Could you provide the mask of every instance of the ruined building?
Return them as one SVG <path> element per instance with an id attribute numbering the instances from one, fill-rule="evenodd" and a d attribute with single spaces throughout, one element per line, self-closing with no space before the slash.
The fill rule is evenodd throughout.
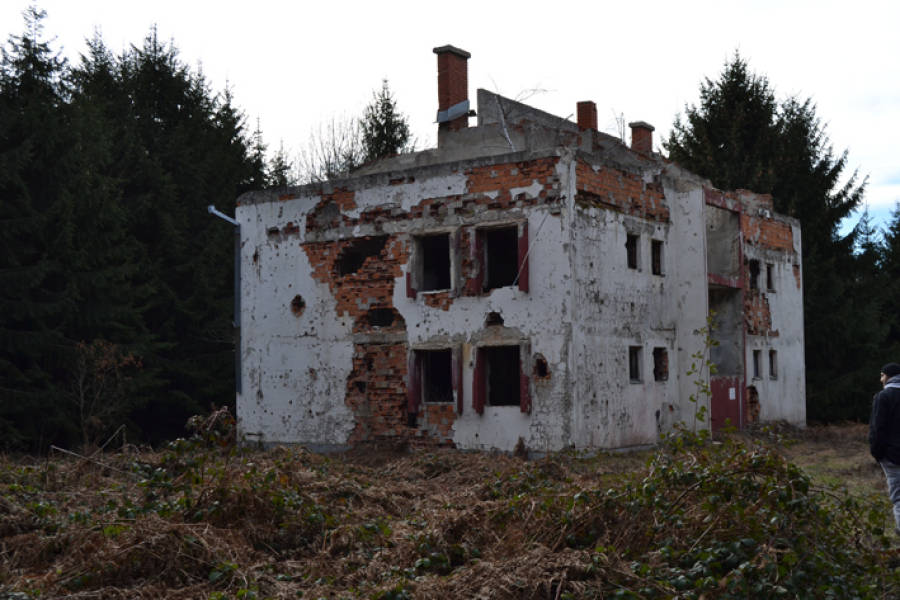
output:
<path id="1" fill-rule="evenodd" d="M 707 405 L 708 417 L 701 427 L 775 420 L 805 423 L 800 227 L 797 221 L 773 212 L 771 198 L 744 191 L 722 191 L 654 152 L 650 124 L 631 122 L 631 145 L 598 131 L 594 102 L 577 103 L 577 124 L 481 89 L 477 91 L 477 123 L 468 99 L 467 52 L 448 45 L 437 49 L 439 147 L 378 161 L 341 180 L 278 191 L 251 193 L 238 198 L 236 216 L 240 229 L 240 377 L 237 409 L 240 433 L 250 441 L 304 443 L 321 450 L 386 439 L 459 448 L 512 450 L 520 439 L 533 452 L 572 447 L 616 448 L 653 443 L 677 422 L 693 423 L 697 407 Z M 702 331 L 713 314 L 716 345 L 708 346 Z M 699 356 L 707 356 L 719 369 L 711 376 Z M 709 384 L 711 395 L 698 394 L 697 378 Z"/>

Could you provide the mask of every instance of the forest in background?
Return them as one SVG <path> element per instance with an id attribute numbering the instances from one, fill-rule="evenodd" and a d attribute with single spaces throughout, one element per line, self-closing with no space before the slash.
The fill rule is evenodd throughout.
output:
<path id="1" fill-rule="evenodd" d="M 96 34 L 76 65 L 63 60 L 42 30 L 42 12 L 27 11 L 24 32 L 7 40 L 0 61 L 0 432 L 0 449 L 45 452 L 51 443 L 67 447 L 98 444 L 124 425 L 129 439 L 154 444 L 182 435 L 189 416 L 234 403 L 233 229 L 205 211 L 209 203 L 228 208 L 243 191 L 338 177 L 364 161 L 411 148 L 405 120 L 397 112 L 386 83 L 358 123 L 335 126 L 295 165 L 280 151 L 268 158 L 260 131 L 249 131 L 228 90 L 214 91 L 201 73 L 186 67 L 173 43 L 161 43 L 153 29 L 141 43 L 115 56 Z M 774 195 L 776 209 L 802 220 L 803 230 L 808 416 L 815 421 L 866 420 L 880 365 L 899 358 L 900 213 L 896 211 L 885 232 L 873 227 L 864 214 L 851 234 L 839 235 L 839 223 L 859 208 L 866 184 L 845 173 L 847 153 L 834 153 L 811 101 L 792 98 L 778 103 L 773 88 L 735 55 L 718 80 L 702 84 L 700 105 L 686 108 L 665 146 L 671 157 L 725 189 L 744 188 Z M 388 128 L 365 129 L 380 119 Z"/>

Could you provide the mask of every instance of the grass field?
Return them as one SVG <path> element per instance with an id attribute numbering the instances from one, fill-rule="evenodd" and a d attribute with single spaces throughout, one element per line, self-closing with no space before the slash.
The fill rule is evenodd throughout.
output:
<path id="1" fill-rule="evenodd" d="M 0 598 L 371 598 L 381 600 L 408 598 L 563 598 L 898 597 L 900 580 L 893 569 L 893 539 L 880 529 L 891 524 L 882 473 L 868 454 L 865 425 L 845 425 L 736 435 L 711 441 L 687 434 L 651 451 L 586 455 L 563 453 L 528 462 L 508 455 L 447 450 L 407 452 L 371 447 L 338 456 L 320 456 L 301 449 L 240 450 L 209 429 L 158 452 L 128 449 L 87 460 L 64 454 L 45 459 L 0 457 Z"/>

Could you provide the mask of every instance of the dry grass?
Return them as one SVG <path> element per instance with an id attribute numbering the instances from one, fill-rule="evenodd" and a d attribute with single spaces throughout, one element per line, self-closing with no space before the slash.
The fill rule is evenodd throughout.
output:
<path id="1" fill-rule="evenodd" d="M 102 465 L 69 456 L 55 456 L 45 461 L 0 457 L 0 598 L 14 592 L 42 598 L 522 598 L 605 597 L 597 573 L 637 582 L 626 559 L 597 552 L 598 547 L 622 548 L 654 541 L 632 539 L 638 529 L 623 505 L 594 500 L 589 510 L 578 511 L 578 494 L 590 492 L 601 498 L 606 489 L 622 491 L 647 475 L 649 453 L 603 453 L 592 457 L 561 454 L 530 462 L 503 455 L 446 450 L 411 453 L 368 449 L 340 456 L 320 456 L 298 448 L 238 452 L 225 450 L 196 451 L 188 446 L 164 453 L 121 453 L 102 456 Z M 779 432 L 791 441 L 782 450 L 822 485 L 843 484 L 855 494 L 884 494 L 882 477 L 867 454 L 864 427 L 851 425 Z"/>

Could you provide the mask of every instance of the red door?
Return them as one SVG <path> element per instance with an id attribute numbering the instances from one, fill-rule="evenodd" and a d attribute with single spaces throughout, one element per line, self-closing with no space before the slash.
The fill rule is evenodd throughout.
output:
<path id="1" fill-rule="evenodd" d="M 711 401 L 710 414 L 711 424 L 713 431 L 720 429 L 727 425 L 740 429 L 742 425 L 741 415 L 742 399 L 742 388 L 739 376 L 712 376 L 710 380 Z"/>

